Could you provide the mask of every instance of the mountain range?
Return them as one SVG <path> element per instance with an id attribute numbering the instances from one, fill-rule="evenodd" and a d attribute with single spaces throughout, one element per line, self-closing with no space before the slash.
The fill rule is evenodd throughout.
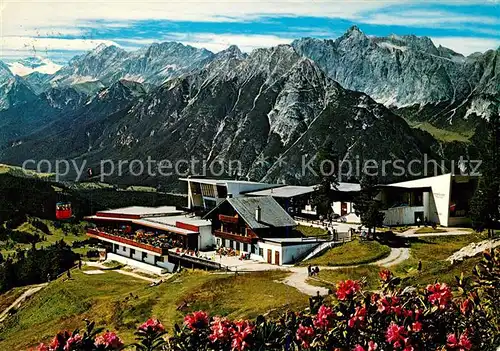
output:
<path id="1" fill-rule="evenodd" d="M 482 129 L 485 120 L 500 110 L 499 49 L 465 57 L 446 48 L 435 46 L 429 38 L 412 36 L 367 37 L 358 27 L 353 27 L 336 40 L 300 39 L 290 44 L 243 53 L 234 45 L 218 53 L 170 42 L 152 45 L 131 53 L 115 46 L 100 46 L 86 54 L 75 57 L 66 65 L 49 75 L 37 71 L 22 77 L 12 74 L 6 65 L 0 63 L 0 161 L 19 164 L 28 158 L 48 159 L 67 158 L 85 159 L 95 167 L 101 159 L 167 159 L 174 161 L 193 157 L 225 163 L 238 159 L 242 165 L 242 176 L 249 179 L 303 184 L 317 181 L 314 175 L 301 173 L 303 161 L 326 153 L 346 162 L 355 158 L 381 160 L 410 160 L 427 155 L 436 159 L 448 159 L 477 153 L 474 140 L 446 142 L 424 131 L 409 127 L 419 121 L 457 133 Z M 157 181 L 144 176 L 137 179 L 125 174 L 117 181 L 153 183 Z"/>

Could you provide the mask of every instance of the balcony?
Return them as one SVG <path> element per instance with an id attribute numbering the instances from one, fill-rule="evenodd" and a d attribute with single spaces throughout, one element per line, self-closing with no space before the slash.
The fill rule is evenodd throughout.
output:
<path id="1" fill-rule="evenodd" d="M 237 224 L 238 222 L 238 217 L 236 216 L 231 216 L 220 214 L 219 215 L 219 221 L 227 223 Z"/>
<path id="2" fill-rule="evenodd" d="M 253 242 L 253 238 L 240 235 L 221 231 L 215 229 L 214 234 L 217 238 L 218 237 L 230 240 L 234 240 L 239 242 L 251 244 Z"/>
<path id="3" fill-rule="evenodd" d="M 112 235 L 98 230 L 89 228 L 87 231 L 87 235 L 98 239 L 104 239 L 105 241 L 109 241 L 115 243 L 119 243 L 129 245 L 137 248 L 143 250 L 149 251 L 157 254 L 164 255 L 168 255 L 168 248 L 156 247 L 155 246 L 143 243 L 130 239 L 122 237 L 116 235 Z"/>

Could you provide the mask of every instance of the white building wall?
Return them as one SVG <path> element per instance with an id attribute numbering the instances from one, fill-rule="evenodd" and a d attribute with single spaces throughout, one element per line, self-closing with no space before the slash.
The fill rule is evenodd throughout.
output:
<path id="1" fill-rule="evenodd" d="M 279 264 L 281 265 L 283 263 L 282 260 L 283 255 L 282 253 L 282 249 L 281 245 L 274 244 L 272 243 L 258 242 L 257 244 L 258 248 L 262 248 L 263 250 L 263 254 L 260 258 L 262 261 L 267 263 L 268 251 L 269 250 L 271 250 L 271 264 L 276 264 L 275 260 L 275 256 L 276 256 L 275 252 L 279 252 L 280 260 Z"/>
<path id="2" fill-rule="evenodd" d="M 424 213 L 427 212 L 429 221 L 432 221 L 438 223 L 443 226 L 449 226 L 449 211 L 451 188 L 452 174 L 445 174 L 438 176 L 425 178 L 409 181 L 392 184 L 393 186 L 410 187 L 431 187 L 431 194 L 429 194 L 429 200 L 427 204 L 429 206 L 427 211 L 424 210 Z M 425 200 L 425 192 L 424 195 L 424 207 L 426 203 Z"/>
<path id="3" fill-rule="evenodd" d="M 168 262 L 162 263 L 162 266 L 154 266 L 129 258 L 116 254 L 112 253 L 108 253 L 108 259 L 116 261 L 121 263 L 127 265 L 157 274 L 162 274 L 166 272 L 172 272 L 175 266 Z"/>
<path id="4" fill-rule="evenodd" d="M 347 213 L 344 217 L 346 218 L 346 222 L 351 223 L 361 223 L 361 221 L 360 217 L 355 214 L 354 205 L 352 202 L 345 202 L 347 205 Z M 337 201 L 332 203 L 332 208 L 334 213 L 340 215 L 341 215 L 341 206 L 343 202 Z"/>
<path id="5" fill-rule="evenodd" d="M 332 207 L 333 212 L 338 215 L 341 215 L 341 202 L 337 201 L 338 202 L 333 202 Z"/>
<path id="6" fill-rule="evenodd" d="M 108 259 L 113 259 L 110 257 L 119 257 L 124 258 L 116 261 L 129 265 L 138 267 L 138 264 L 142 264 L 139 268 L 144 267 L 150 265 L 160 267 L 166 269 L 170 272 L 172 271 L 174 265 L 167 261 L 163 262 L 155 262 L 155 257 L 158 257 L 160 255 L 154 255 L 150 253 L 136 249 L 137 248 L 132 249 L 126 246 L 123 245 L 113 246 L 113 254 L 115 255 L 109 256 L 108 254 Z M 145 257 L 143 257 L 143 253 L 147 253 Z M 128 260 L 126 262 L 122 259 Z M 166 255 L 164 259 L 166 260 Z"/>
<path id="7" fill-rule="evenodd" d="M 425 216 L 424 206 L 404 206 L 402 207 L 397 207 L 391 208 L 383 212 L 385 213 L 384 224 L 392 226 L 393 225 L 407 225 L 411 224 L 411 225 L 415 224 L 415 212 L 424 212 Z M 424 219 L 422 217 L 422 225 Z"/>
<path id="8" fill-rule="evenodd" d="M 296 259 L 301 257 L 308 252 L 318 245 L 318 243 L 309 243 L 305 244 L 289 246 L 283 246 L 282 249 L 283 258 L 282 259 L 282 264 L 293 263 Z"/>

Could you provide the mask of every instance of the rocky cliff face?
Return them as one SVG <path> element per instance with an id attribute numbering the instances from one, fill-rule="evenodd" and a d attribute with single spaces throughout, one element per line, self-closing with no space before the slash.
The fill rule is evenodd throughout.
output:
<path id="1" fill-rule="evenodd" d="M 7 65 L 0 61 L 0 111 L 5 110 L 10 108 L 28 103 L 35 99 L 35 95 L 22 79 L 13 75 Z"/>
<path id="2" fill-rule="evenodd" d="M 402 109 L 402 113 L 411 118 L 419 119 L 418 113 L 427 109 L 432 109 L 432 116 L 425 118 L 443 126 L 462 122 L 468 118 L 487 118 L 493 113 L 498 113 L 499 101 L 498 61 L 499 49 L 465 57 L 446 48 L 435 46 L 429 38 L 412 36 L 367 37 L 358 27 L 353 27 L 337 40 L 324 40 L 305 38 L 293 42 L 293 47 L 301 54 L 313 60 L 332 78 L 346 88 L 366 93 L 379 102 L 397 109 Z"/>
<path id="3" fill-rule="evenodd" d="M 200 67 L 208 59 L 214 55 L 205 49 L 198 49 L 173 42 L 166 42 L 160 44 L 156 43 L 134 52 L 128 52 L 115 46 L 106 46 L 102 44 L 86 54 L 73 58 L 69 63 L 54 74 L 45 76 L 43 84 L 46 90 L 49 86 L 78 86 L 84 84 L 87 88 L 89 93 L 93 93 L 122 79 L 144 83 L 160 84 L 167 80 Z M 26 80 L 35 80 L 28 76 Z"/>
<path id="4" fill-rule="evenodd" d="M 155 44 L 131 53 L 116 47 L 101 46 L 86 54 L 76 57 L 53 75 L 16 77 L 0 67 L 0 83 L 4 82 L 9 109 L 0 112 L 1 143 L 0 160 L 18 164 L 35 153 L 38 158 L 52 159 L 74 157 L 95 166 L 103 159 L 167 159 L 172 162 L 192 159 L 225 164 L 226 176 L 233 176 L 229 163 L 234 160 L 241 163 L 240 175 L 249 179 L 293 183 L 312 183 L 319 180 L 310 169 L 317 169 L 319 161 L 308 162 L 321 154 L 340 160 L 345 174 L 350 163 L 354 166 L 364 160 L 385 161 L 421 159 L 424 153 L 436 159 L 472 153 L 468 143 L 443 145 L 427 133 L 411 129 L 403 119 L 425 121 L 441 128 L 474 129 L 499 110 L 499 50 L 464 57 L 446 48 L 434 46 L 430 39 L 412 36 L 368 37 L 355 26 L 337 40 L 300 39 L 291 44 L 255 50 L 247 56 L 234 46 L 216 54 L 175 43 Z M 123 182 L 154 181 L 145 176 L 134 178 L 125 172 Z M 392 180 L 393 165 L 386 167 L 386 180 Z M 35 100 L 28 104 L 21 103 L 23 94 Z M 27 83 L 39 92 L 36 97 Z M 19 90 L 12 90 L 13 83 L 19 84 Z M 161 181 L 170 182 L 175 176 Z"/>
<path id="5" fill-rule="evenodd" d="M 344 161 L 344 167 L 351 161 L 370 159 L 385 160 L 420 158 L 427 149 L 403 120 L 365 94 L 344 89 L 324 73 L 315 62 L 298 54 L 291 46 L 283 45 L 269 49 L 259 49 L 246 56 L 234 47 L 218 54 L 199 72 L 171 80 L 148 94 L 132 96 L 133 103 L 118 111 L 107 111 L 98 118 L 88 118 L 80 124 L 81 116 L 96 115 L 84 109 L 75 116 L 72 133 L 58 140 L 56 136 L 50 138 L 50 151 L 44 155 L 49 158 L 61 155 L 61 149 L 69 155 L 87 159 L 95 164 L 102 158 L 127 159 L 143 159 L 149 156 L 156 160 L 167 159 L 173 163 L 181 159 L 188 160 L 192 158 L 210 163 L 216 161 L 227 166 L 232 161 L 241 161 L 241 176 L 273 182 L 304 183 L 318 181 L 317 177 L 309 169 L 302 167 L 326 148 Z M 31 137 L 20 145 L 13 146 L 3 152 L 2 159 L 19 162 L 32 147 L 40 148 L 43 138 L 39 135 L 39 139 Z M 86 149 L 72 146 L 82 145 L 82 140 L 87 141 Z M 110 92 L 98 94 L 111 96 Z"/>

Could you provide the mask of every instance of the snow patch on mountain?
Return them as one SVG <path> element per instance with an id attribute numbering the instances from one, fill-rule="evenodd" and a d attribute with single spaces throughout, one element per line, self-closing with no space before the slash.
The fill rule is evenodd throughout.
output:
<path id="1" fill-rule="evenodd" d="M 29 57 L 12 63 L 8 63 L 9 68 L 12 73 L 19 76 L 23 77 L 35 72 L 38 72 L 44 74 L 53 74 L 60 70 L 62 66 L 53 62 L 49 59 L 38 56 L 33 57 Z"/>
<path id="2" fill-rule="evenodd" d="M 464 119 L 468 119 L 468 117 L 474 114 L 485 119 L 487 121 L 489 121 L 489 119 L 492 113 L 493 113 L 492 108 L 494 108 L 493 103 L 489 100 L 484 99 L 480 98 L 476 98 L 478 99 L 473 100 L 470 106 L 467 110 L 465 114 Z"/>

